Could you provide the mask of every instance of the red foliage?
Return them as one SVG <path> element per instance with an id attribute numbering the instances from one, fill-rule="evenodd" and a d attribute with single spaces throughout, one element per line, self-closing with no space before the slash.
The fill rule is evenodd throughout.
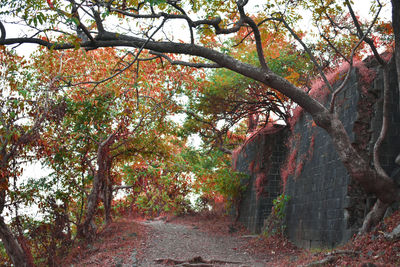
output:
<path id="1" fill-rule="evenodd" d="M 374 80 L 376 76 L 376 71 L 373 69 L 369 69 L 365 64 L 363 61 L 356 61 L 354 64 L 354 66 L 358 69 L 359 73 L 361 80 L 360 78 L 362 92 L 365 94 L 367 93 L 367 87 L 369 87 Z"/>
<path id="2" fill-rule="evenodd" d="M 257 162 L 254 167 L 253 172 L 254 173 L 258 173 L 260 170 L 260 162 Z"/>
<path id="3" fill-rule="evenodd" d="M 297 258 L 302 251 L 296 247 L 281 234 L 276 234 L 276 235 L 266 238 L 262 236 L 259 236 L 250 240 L 244 245 L 242 249 L 246 250 L 250 255 L 255 255 L 261 257 L 268 257 L 268 261 L 271 266 L 297 266 L 297 264 L 293 264 L 292 259 Z"/>
<path id="4" fill-rule="evenodd" d="M 228 131 L 227 134 L 227 138 L 233 141 L 243 141 L 247 138 L 243 135 L 235 134 L 230 131 Z"/>
<path id="5" fill-rule="evenodd" d="M 296 161 L 298 152 L 298 148 L 294 148 L 289 155 L 286 162 L 281 169 L 281 174 L 283 185 L 283 191 L 285 191 L 286 184 L 288 176 L 294 174 L 296 169 Z"/>
<path id="6" fill-rule="evenodd" d="M 300 117 L 303 113 L 303 108 L 299 106 L 298 106 L 293 110 L 293 114 L 288 120 L 288 124 L 292 132 L 294 131 L 294 128 Z"/>
<path id="7" fill-rule="evenodd" d="M 141 255 L 145 238 L 147 234 L 147 228 L 139 223 L 138 222 L 139 219 L 126 218 L 112 223 L 102 230 L 97 237 L 97 240 L 91 244 L 87 244 L 86 242 L 78 243 L 68 256 L 63 262 L 63 266 L 67 266 L 71 265 L 78 266 L 116 266 L 115 258 L 120 258 L 127 262 L 128 262 L 133 249 L 138 249 L 138 257 Z"/>
<path id="8" fill-rule="evenodd" d="M 256 197 L 257 199 L 265 193 L 264 191 L 264 187 L 267 182 L 267 177 L 265 173 L 263 172 L 258 172 L 256 176 L 255 186 L 256 192 Z"/>
<path id="9" fill-rule="evenodd" d="M 305 159 L 304 158 L 297 164 L 295 172 L 295 177 L 298 178 L 302 172 L 305 162 Z"/>
<path id="10" fill-rule="evenodd" d="M 54 9 L 54 6 L 51 0 L 47 0 L 47 2 L 48 6 L 52 9 Z"/>
<path id="11" fill-rule="evenodd" d="M 248 170 L 249 170 L 249 172 L 253 173 L 254 171 L 254 167 L 255 161 L 254 160 L 250 162 Z"/>
<path id="12" fill-rule="evenodd" d="M 237 163 L 239 154 L 240 154 L 243 147 L 243 145 L 242 145 L 238 147 L 232 151 L 232 167 L 235 171 L 237 168 Z"/>

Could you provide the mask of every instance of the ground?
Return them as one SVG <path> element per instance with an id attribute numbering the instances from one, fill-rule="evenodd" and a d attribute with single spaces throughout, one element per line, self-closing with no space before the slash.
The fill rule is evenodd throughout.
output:
<path id="1" fill-rule="evenodd" d="M 252 235 L 238 224 L 233 224 L 229 217 L 210 214 L 201 214 L 181 216 L 167 216 L 154 219 L 146 219 L 135 217 L 120 219 L 110 225 L 100 232 L 96 240 L 92 243 L 85 245 L 81 244 L 75 248 L 64 262 L 68 265 L 79 266 L 200 266 L 342 266 L 400 266 L 400 241 L 391 241 L 384 238 L 384 233 L 392 230 L 400 221 L 400 211 L 384 221 L 372 232 L 367 235 L 353 239 L 347 244 L 334 250 L 304 250 L 297 248 L 280 235 L 267 239 L 262 236 Z"/>

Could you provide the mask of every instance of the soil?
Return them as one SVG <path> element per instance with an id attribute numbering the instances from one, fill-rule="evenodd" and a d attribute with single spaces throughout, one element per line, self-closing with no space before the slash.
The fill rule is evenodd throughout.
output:
<path id="1" fill-rule="evenodd" d="M 197 226 L 187 225 L 159 220 L 154 221 L 148 221 L 143 224 L 150 228 L 148 239 L 149 240 L 144 251 L 144 257 L 139 260 L 139 266 L 162 266 L 180 264 L 187 264 L 183 266 L 199 266 L 198 263 L 207 266 L 266 266 L 265 260 L 260 258 L 256 258 L 243 248 L 247 241 L 247 237 L 230 234 L 227 226 L 226 234 L 209 232 L 205 232 Z"/>
<path id="2" fill-rule="evenodd" d="M 281 235 L 277 235 L 268 238 L 258 235 L 252 235 L 241 226 L 233 223 L 229 217 L 219 216 L 212 214 L 197 214 L 180 217 L 166 217 L 153 219 L 131 218 L 123 218 L 105 227 L 98 235 L 95 242 L 88 244 L 77 244 L 67 259 L 63 260 L 62 266 L 113 266 L 118 267 L 155 266 L 195 266 L 199 267 L 224 266 L 244 267 L 249 266 L 374 266 L 400 266 L 400 239 L 388 240 L 384 237 L 384 233 L 389 233 L 400 223 L 400 210 L 387 218 L 370 233 L 350 240 L 347 244 L 334 250 L 323 249 L 315 250 L 306 250 L 297 248 Z"/>

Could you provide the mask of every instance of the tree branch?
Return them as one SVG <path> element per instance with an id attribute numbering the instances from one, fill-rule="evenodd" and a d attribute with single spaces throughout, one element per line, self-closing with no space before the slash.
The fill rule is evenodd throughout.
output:
<path id="1" fill-rule="evenodd" d="M 6 31 L 4 26 L 2 22 L 0 20 L 0 30 L 1 34 L 0 38 L 0 42 L 4 42 L 6 38 Z"/>
<path id="2" fill-rule="evenodd" d="M 168 56 L 162 53 L 161 53 L 154 51 L 149 51 L 149 53 L 165 59 L 172 65 L 179 65 L 197 68 L 220 68 L 222 67 L 217 64 L 207 63 L 197 63 L 182 61 L 178 60 L 174 60 L 172 59 Z"/>
<path id="3" fill-rule="evenodd" d="M 359 38 L 361 38 L 364 34 L 362 30 L 359 22 L 356 16 L 349 0 L 344 1 L 348 7 L 351 16 L 356 27 Z M 377 60 L 382 66 L 386 64 L 385 60 L 382 58 L 377 50 L 375 44 L 374 46 L 373 40 L 368 37 L 364 37 L 365 42 L 369 45 L 374 55 Z M 381 11 L 382 7 L 382 5 L 379 0 L 377 0 L 378 4 L 379 4 L 379 8 L 372 22 L 370 27 L 375 24 L 376 21 Z"/>

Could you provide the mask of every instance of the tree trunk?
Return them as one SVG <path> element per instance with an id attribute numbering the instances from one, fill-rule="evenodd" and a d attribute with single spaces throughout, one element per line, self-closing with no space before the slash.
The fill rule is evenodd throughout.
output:
<path id="1" fill-rule="evenodd" d="M 94 215 L 97 210 L 98 202 L 102 184 L 104 184 L 107 175 L 107 171 L 109 155 L 109 146 L 113 143 L 115 135 L 112 134 L 104 141 L 99 145 L 97 152 L 97 170 L 94 175 L 92 189 L 87 201 L 87 206 L 85 215 L 85 219 L 79 230 L 79 236 L 85 238 L 91 239 L 94 235 L 96 230 L 95 224 L 93 223 L 93 219 Z"/>
<path id="2" fill-rule="evenodd" d="M 15 267 L 27 267 L 34 266 L 25 252 L 19 244 L 15 238 L 11 231 L 5 223 L 3 217 L 0 216 L 0 237 L 3 243 L 6 250 L 7 254 L 13 263 Z"/>
<path id="3" fill-rule="evenodd" d="M 113 184 L 111 175 L 112 159 L 108 158 L 106 163 L 107 167 L 107 175 L 104 181 L 105 181 L 103 189 L 103 200 L 105 211 L 105 220 L 106 224 L 110 224 L 112 222 L 111 211 L 112 196 L 113 190 Z"/>
<path id="4" fill-rule="evenodd" d="M 387 209 L 390 205 L 391 204 L 384 203 L 382 202 L 378 199 L 374 205 L 372 209 L 367 215 L 359 232 L 359 234 L 363 234 L 370 231 L 372 227 L 379 223 L 379 222 L 383 217 Z"/>
<path id="5" fill-rule="evenodd" d="M 400 1 L 398 0 L 391 0 L 392 4 L 392 24 L 395 40 L 395 60 L 397 73 L 397 77 L 399 94 L 400 96 Z"/>
<path id="6" fill-rule="evenodd" d="M 373 193 L 384 203 L 390 204 L 399 199 L 399 192 L 398 188 L 392 179 L 387 176 L 379 175 L 375 170 L 370 167 L 369 162 L 362 158 L 361 156 L 352 145 L 342 123 L 338 118 L 337 115 L 331 115 L 332 117 L 330 126 L 325 129 L 331 137 L 339 157 L 347 169 L 351 177 L 357 181 L 368 193 Z"/>

